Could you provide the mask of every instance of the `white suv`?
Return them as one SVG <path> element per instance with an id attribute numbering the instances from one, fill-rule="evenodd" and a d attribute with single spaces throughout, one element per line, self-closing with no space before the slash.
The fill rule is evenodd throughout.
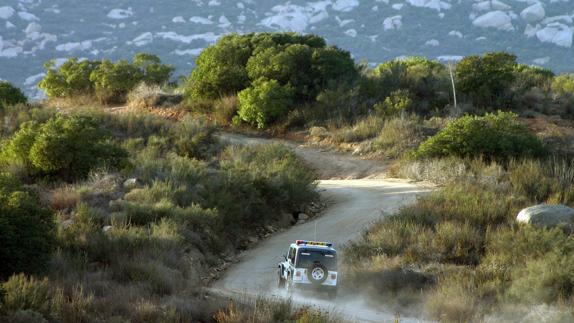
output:
<path id="1" fill-rule="evenodd" d="M 297 242 L 291 244 L 288 252 L 284 257 L 285 260 L 278 264 L 278 288 L 284 288 L 290 293 L 295 289 L 310 289 L 327 292 L 330 298 L 335 298 L 337 293 L 337 281 L 338 277 L 337 266 L 337 253 L 332 243 L 300 240 L 295 241 Z"/>

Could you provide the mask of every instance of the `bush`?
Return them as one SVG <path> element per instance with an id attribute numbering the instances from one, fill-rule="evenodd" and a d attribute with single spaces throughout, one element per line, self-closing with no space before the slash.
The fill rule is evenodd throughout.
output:
<path id="1" fill-rule="evenodd" d="M 204 159 L 210 156 L 212 152 L 215 152 L 217 148 L 216 145 L 217 141 L 214 135 L 216 129 L 212 126 L 206 124 L 204 120 L 197 120 L 188 114 L 173 128 L 176 150 L 179 155 L 191 158 Z"/>
<path id="2" fill-rule="evenodd" d="M 5 293 L 2 302 L 2 308 L 7 311 L 14 312 L 22 310 L 32 310 L 41 314 L 48 315 L 52 313 L 53 305 L 52 301 L 54 297 L 53 291 L 50 287 L 47 278 L 40 280 L 33 277 L 29 277 L 23 274 L 19 274 L 13 276 L 1 285 Z"/>
<path id="3" fill-rule="evenodd" d="M 47 70 L 46 76 L 38 85 L 51 98 L 71 98 L 79 96 L 96 96 L 103 104 L 114 103 L 123 103 L 127 99 L 127 95 L 139 82 L 144 82 L 150 85 L 162 85 L 168 82 L 174 69 L 172 66 L 162 64 L 157 56 L 138 52 L 133 59 L 133 63 L 123 60 L 112 62 L 108 60 L 99 61 L 79 60 L 75 58 L 71 58 L 58 68 L 54 68 L 55 62 L 51 60 L 44 65 Z"/>
<path id="4" fill-rule="evenodd" d="M 539 156 L 545 152 L 545 148 L 540 140 L 518 121 L 516 114 L 501 112 L 495 114 L 488 114 L 483 117 L 473 116 L 466 116 L 451 122 L 437 134 L 421 144 L 417 153 L 419 157 L 444 157 L 448 156 L 469 157 L 482 156 L 489 159 L 498 159 L 507 160 L 514 157 Z"/>
<path id="5" fill-rule="evenodd" d="M 85 60 L 80 61 L 76 58 L 70 58 L 63 64 L 59 68 L 55 68 L 55 61 L 51 60 L 44 64 L 45 69 L 47 70 L 46 75 L 38 85 L 40 89 L 44 90 L 47 96 L 51 98 L 58 98 L 71 97 L 81 95 L 93 95 L 94 91 L 94 85 L 90 79 L 91 74 L 100 64 L 101 62 Z"/>
<path id="6" fill-rule="evenodd" d="M 560 96 L 570 96 L 574 95 L 574 74 L 563 74 L 555 77 L 552 83 L 551 87 L 554 94 Z"/>
<path id="7" fill-rule="evenodd" d="M 493 52 L 480 56 L 474 55 L 463 58 L 458 64 L 456 68 L 456 85 L 459 90 L 469 96 L 476 107 L 483 109 L 508 108 L 510 103 L 510 89 L 515 79 L 516 56 L 502 52 Z"/>
<path id="8" fill-rule="evenodd" d="M 0 81 L 0 113 L 2 113 L 5 106 L 10 105 L 15 105 L 21 103 L 27 103 L 27 99 L 26 97 L 19 88 L 15 87 L 10 83 L 6 81 Z"/>
<path id="9" fill-rule="evenodd" d="M 392 158 L 401 157 L 411 150 L 415 149 L 424 139 L 423 128 L 419 119 L 413 116 L 409 117 L 403 118 L 393 118 L 385 121 L 381 131 L 375 139 L 373 143 L 373 149 L 382 153 L 387 157 Z"/>
<path id="10" fill-rule="evenodd" d="M 32 174 L 56 176 L 67 181 L 83 178 L 93 169 L 106 166 L 113 167 L 119 167 L 126 156 L 126 152 L 107 141 L 108 134 L 100 128 L 93 118 L 75 115 L 71 116 L 58 115 L 42 125 L 32 122 L 25 124 L 8 143 L 4 152 L 6 162 L 10 163 L 11 159 L 24 162 Z"/>
<path id="11" fill-rule="evenodd" d="M 36 273 L 45 270 L 55 244 L 55 224 L 52 212 L 41 207 L 37 198 L 23 190 L 6 178 L 6 175 L 1 175 L 0 182 L 0 256 L 3 261 L 0 264 L 0 280 L 5 279 L 15 272 Z"/>
<path id="12" fill-rule="evenodd" d="M 261 129 L 265 127 L 278 118 L 285 115 L 293 102 L 292 99 L 293 91 L 291 87 L 280 85 L 276 80 L 265 80 L 261 79 L 253 83 L 253 87 L 246 89 L 238 93 L 239 103 L 238 115 L 244 121 L 256 126 Z"/>
<path id="13" fill-rule="evenodd" d="M 411 110 L 413 106 L 413 102 L 410 97 L 410 93 L 406 90 L 399 90 L 391 92 L 390 97 L 388 97 L 381 103 L 375 104 L 374 108 L 377 113 L 383 116 L 397 116 L 405 113 Z"/>

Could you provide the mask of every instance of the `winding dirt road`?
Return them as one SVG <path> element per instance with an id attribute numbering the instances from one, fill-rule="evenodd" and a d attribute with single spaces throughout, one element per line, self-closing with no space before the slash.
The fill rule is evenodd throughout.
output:
<path id="1" fill-rule="evenodd" d="M 223 277 L 213 285 L 212 289 L 228 295 L 248 295 L 285 297 L 284 291 L 276 289 L 276 266 L 292 241 L 299 239 L 315 239 L 334 242 L 337 246 L 359 237 L 362 231 L 374 221 L 397 211 L 400 207 L 413 202 L 417 196 L 429 191 L 428 187 L 397 180 L 384 179 L 384 167 L 377 163 L 331 152 L 320 151 L 288 142 L 245 137 L 237 135 L 225 134 L 220 137 L 230 143 L 247 144 L 263 144 L 271 142 L 280 142 L 289 146 L 312 167 L 316 170 L 321 179 L 318 186 L 323 198 L 333 203 L 321 216 L 303 224 L 297 225 L 284 232 L 275 235 L 261 242 L 254 248 L 244 253 L 241 257 L 240 262 L 230 268 Z M 343 318 L 360 322 L 392 322 L 395 318 L 394 313 L 370 307 L 355 295 L 351 297 L 340 296 L 334 301 L 299 296 L 295 294 L 293 301 L 297 304 L 314 306 L 322 310 L 333 311 Z M 401 318 L 401 322 L 418 322 L 418 319 Z"/>

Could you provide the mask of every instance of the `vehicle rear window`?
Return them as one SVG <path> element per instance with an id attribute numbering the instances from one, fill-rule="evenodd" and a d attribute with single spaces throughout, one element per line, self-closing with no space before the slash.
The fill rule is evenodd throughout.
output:
<path id="1" fill-rule="evenodd" d="M 330 270 L 336 270 L 337 266 L 337 259 L 336 252 L 328 250 L 306 249 L 302 248 L 298 250 L 296 263 L 296 267 L 301 268 L 308 268 L 312 266 L 316 262 L 320 263 Z"/>

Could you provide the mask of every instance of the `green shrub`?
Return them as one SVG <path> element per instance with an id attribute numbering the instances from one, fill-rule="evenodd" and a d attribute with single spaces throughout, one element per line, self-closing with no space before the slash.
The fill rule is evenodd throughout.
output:
<path id="1" fill-rule="evenodd" d="M 106 132 L 102 130 L 94 119 L 78 115 L 68 116 L 58 115 L 42 125 L 32 122 L 24 125 L 7 144 L 4 154 L 8 156 L 8 162 L 12 159 L 23 161 L 30 169 L 31 174 L 50 175 L 56 175 L 60 178 L 68 181 L 85 177 L 93 169 L 106 166 L 113 167 L 119 167 L 126 156 L 125 152 L 121 149 L 107 141 L 108 136 Z"/>
<path id="2" fill-rule="evenodd" d="M 470 157 L 482 156 L 489 159 L 508 159 L 513 157 L 540 156 L 545 152 L 545 148 L 540 140 L 517 120 L 516 114 L 501 112 L 496 114 L 488 114 L 483 117 L 473 116 L 466 116 L 451 122 L 437 134 L 421 144 L 418 150 L 419 157 L 443 157 L 447 156 Z"/>
<path id="3" fill-rule="evenodd" d="M 103 104 L 114 103 L 122 103 L 126 101 L 128 93 L 142 81 L 150 85 L 163 85 L 168 82 L 174 70 L 173 66 L 162 64 L 157 56 L 144 53 L 137 53 L 133 59 L 133 63 L 123 60 L 112 62 L 108 60 L 96 61 L 83 60 L 81 61 L 76 58 L 71 58 L 58 68 L 54 68 L 55 62 L 51 60 L 44 65 L 47 70 L 46 76 L 38 85 L 51 98 L 71 98 L 81 96 L 96 96 Z"/>
<path id="4" fill-rule="evenodd" d="M 555 95 L 564 96 L 572 96 L 574 93 L 574 74 L 563 74 L 555 77 L 553 81 L 551 86 L 552 90 Z"/>
<path id="5" fill-rule="evenodd" d="M 63 64 L 59 68 L 55 68 L 55 61 L 51 60 L 44 65 L 47 71 L 46 75 L 38 85 L 40 89 L 44 90 L 47 96 L 51 98 L 55 98 L 70 97 L 78 95 L 93 95 L 94 91 L 94 85 L 90 78 L 91 73 L 100 66 L 100 62 L 85 60 L 80 61 L 76 58 L 70 58 Z"/>
<path id="6" fill-rule="evenodd" d="M 33 277 L 29 277 L 23 274 L 19 274 L 13 276 L 1 285 L 5 293 L 2 302 L 2 306 L 3 310 L 13 312 L 21 310 L 31 310 L 46 315 L 52 314 L 53 305 L 52 301 L 54 296 L 53 291 L 50 287 L 48 280 L 45 278 L 40 280 Z"/>
<path id="7" fill-rule="evenodd" d="M 30 193 L 22 190 L 15 182 L 4 175 L 0 175 L 0 256 L 3 261 L 0 265 L 0 280 L 7 278 L 12 274 L 21 272 L 36 273 L 45 270 L 54 247 L 55 237 L 55 224 L 52 212 L 41 207 L 37 198 Z"/>
<path id="8" fill-rule="evenodd" d="M 253 83 L 253 86 L 238 93 L 239 103 L 238 115 L 243 121 L 256 126 L 261 129 L 267 126 L 278 118 L 285 115 L 293 102 L 292 99 L 293 91 L 291 87 L 280 85 L 277 81 L 261 79 Z"/>
<path id="9" fill-rule="evenodd" d="M 112 103 L 118 103 L 125 102 L 128 93 L 138 84 L 143 80 L 142 71 L 137 67 L 124 60 L 119 61 L 114 63 L 108 60 L 103 60 L 98 66 L 90 75 L 90 81 L 94 84 L 95 94 L 100 101 L 105 104 Z"/>
<path id="10" fill-rule="evenodd" d="M 5 106 L 10 105 L 15 105 L 21 103 L 27 103 L 27 99 L 20 89 L 14 86 L 10 83 L 6 81 L 0 81 L 0 113 L 4 112 L 3 111 Z"/>
<path id="11" fill-rule="evenodd" d="M 374 108 L 377 113 L 383 116 L 397 116 L 403 114 L 412 109 L 413 105 L 413 101 L 410 97 L 410 93 L 406 90 L 398 90 L 392 92 L 384 101 L 375 105 Z"/>
<path id="12" fill-rule="evenodd" d="M 385 120 L 381 131 L 375 139 L 373 143 L 373 150 L 382 152 L 387 158 L 395 158 L 400 157 L 413 150 L 424 140 L 423 129 L 421 122 L 417 117 L 411 116 L 412 117 L 400 118 L 394 118 Z"/>
<path id="13" fill-rule="evenodd" d="M 188 114 L 173 128 L 176 150 L 179 155 L 191 158 L 206 159 L 212 152 L 216 151 L 217 141 L 214 135 L 216 130 L 213 126 L 207 125 L 204 120 L 197 120 Z"/>
<path id="14" fill-rule="evenodd" d="M 516 56 L 502 52 L 492 52 L 481 56 L 474 55 L 463 58 L 458 64 L 456 68 L 456 87 L 462 92 L 468 95 L 471 99 L 474 105 L 478 108 L 492 110 L 498 108 L 508 108 L 510 101 L 510 89 L 515 79 Z"/>

